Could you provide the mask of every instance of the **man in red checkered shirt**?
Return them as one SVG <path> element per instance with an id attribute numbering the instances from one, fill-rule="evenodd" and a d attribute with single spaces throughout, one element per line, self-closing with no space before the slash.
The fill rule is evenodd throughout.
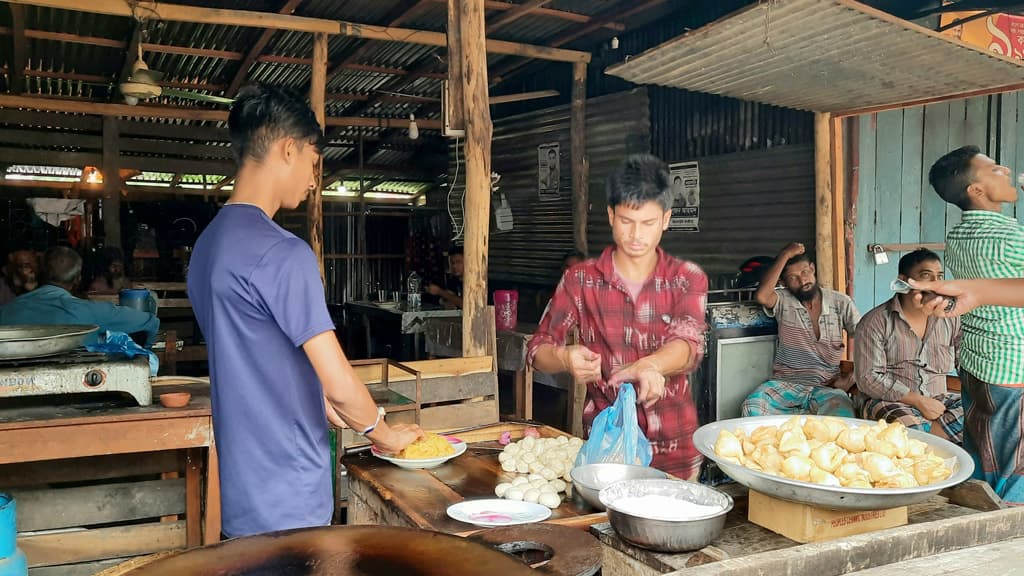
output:
<path id="1" fill-rule="evenodd" d="M 639 423 L 653 446 L 652 466 L 685 479 L 696 479 L 702 460 L 691 439 L 699 423 L 686 376 L 697 366 L 704 352 L 705 311 L 708 280 L 697 264 L 670 257 L 658 245 L 670 221 L 673 196 L 667 166 L 650 154 L 632 156 L 606 180 L 609 220 L 616 246 L 606 248 L 599 258 L 588 260 L 569 268 L 565 273 L 529 345 L 529 360 L 535 369 L 551 373 L 567 372 L 588 386 L 582 422 L 587 435 L 596 415 L 615 401 L 619 385 L 631 381 L 637 390 Z M 566 336 L 578 328 L 579 345 L 565 346 Z"/>

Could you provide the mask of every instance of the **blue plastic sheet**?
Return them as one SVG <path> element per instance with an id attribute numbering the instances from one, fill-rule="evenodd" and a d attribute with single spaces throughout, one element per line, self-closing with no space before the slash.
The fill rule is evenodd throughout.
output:
<path id="1" fill-rule="evenodd" d="M 148 357 L 150 369 L 151 377 L 157 376 L 159 367 L 159 361 L 156 355 L 150 351 L 140 346 L 126 334 L 122 332 L 115 332 L 107 331 L 102 341 L 95 344 L 87 345 L 86 349 L 91 352 L 99 352 L 109 354 L 120 354 L 125 355 L 131 358 L 144 355 Z"/>
<path id="2" fill-rule="evenodd" d="M 575 464 L 577 466 L 606 462 L 648 466 L 653 458 L 650 443 L 639 426 L 637 414 L 637 399 L 633 384 L 625 383 L 619 389 L 615 403 L 601 411 L 595 418 L 590 435 L 579 452 Z"/>

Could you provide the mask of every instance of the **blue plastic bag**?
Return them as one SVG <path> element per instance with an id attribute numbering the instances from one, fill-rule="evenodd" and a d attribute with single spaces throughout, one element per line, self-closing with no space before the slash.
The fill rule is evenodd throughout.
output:
<path id="1" fill-rule="evenodd" d="M 126 334 L 122 332 L 115 332 L 107 331 L 102 341 L 95 344 L 87 345 L 86 348 L 89 352 L 100 352 L 110 354 L 123 354 L 130 358 L 143 355 L 148 356 L 151 377 L 157 376 L 159 367 L 159 361 L 156 355 L 150 351 L 140 346 Z"/>
<path id="2" fill-rule="evenodd" d="M 615 403 L 601 411 L 595 418 L 589 438 L 578 453 L 575 466 L 597 463 L 619 463 L 648 466 L 653 458 L 650 443 L 639 426 L 637 415 L 637 396 L 632 384 L 626 382 L 619 389 Z"/>

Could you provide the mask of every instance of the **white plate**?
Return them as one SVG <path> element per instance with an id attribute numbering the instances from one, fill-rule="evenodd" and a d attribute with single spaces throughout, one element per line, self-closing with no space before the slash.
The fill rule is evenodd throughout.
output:
<path id="1" fill-rule="evenodd" d="M 466 451 L 467 447 L 466 443 L 454 437 L 446 437 L 455 450 L 453 454 L 441 457 L 424 459 L 408 459 L 398 458 L 384 454 L 375 447 L 371 447 L 371 453 L 377 457 L 392 463 L 404 469 L 430 469 L 435 468 L 456 457 L 462 454 Z"/>
<path id="2" fill-rule="evenodd" d="M 483 527 L 495 527 L 517 525 L 544 521 L 550 517 L 552 512 L 548 507 L 534 503 L 501 499 L 484 499 L 482 500 L 468 500 L 449 506 L 447 510 L 448 516 L 459 521 Z"/>

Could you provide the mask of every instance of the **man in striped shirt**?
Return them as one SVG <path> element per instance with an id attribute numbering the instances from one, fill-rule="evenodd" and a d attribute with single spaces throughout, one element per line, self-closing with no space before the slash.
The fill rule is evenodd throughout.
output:
<path id="1" fill-rule="evenodd" d="M 852 374 L 842 374 L 839 365 L 845 351 L 843 331 L 852 336 L 860 318 L 853 301 L 846 295 L 818 285 L 814 266 L 801 243 L 792 243 L 782 250 L 760 283 L 755 297 L 769 316 L 778 319 L 778 341 L 771 380 L 762 384 L 742 404 L 742 416 L 756 416 L 778 414 L 813 414 L 854 417 L 854 406 L 847 392 L 853 385 Z M 777 288 L 780 278 L 783 285 Z"/>
<path id="2" fill-rule="evenodd" d="M 1024 460 L 1021 456 L 1021 430 L 1024 425 L 1024 413 L 1021 406 L 1024 401 L 1024 310 L 984 305 L 962 316 L 963 343 L 959 353 L 965 421 L 965 446 L 975 459 L 975 476 L 988 482 L 1007 503 L 1024 505 Z M 943 156 L 930 168 L 929 181 L 941 198 L 963 209 L 962 222 L 947 233 L 946 244 L 947 266 L 955 278 L 964 279 L 1024 277 L 1024 232 L 1016 220 L 1003 214 L 1003 205 L 1017 201 L 1017 193 L 1010 170 L 980 152 L 976 146 L 965 146 Z"/>
<path id="3" fill-rule="evenodd" d="M 872 420 L 898 421 L 909 427 L 919 429 L 962 444 L 963 414 L 960 395 L 947 392 L 946 376 L 954 370 L 955 352 L 960 343 L 960 319 L 931 317 L 920 299 L 915 298 L 917 291 L 905 294 L 899 294 L 865 314 L 856 328 L 855 371 L 858 389 L 867 399 L 861 411 L 863 417 Z M 899 262 L 899 278 L 903 280 L 934 281 L 944 278 L 942 262 L 936 253 L 922 248 L 904 255 Z"/>

